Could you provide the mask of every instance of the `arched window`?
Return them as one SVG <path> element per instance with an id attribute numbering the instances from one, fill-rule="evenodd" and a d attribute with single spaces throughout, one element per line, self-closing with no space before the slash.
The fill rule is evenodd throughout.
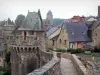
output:
<path id="1" fill-rule="evenodd" d="M 27 53 L 27 48 L 25 46 L 25 50 Z"/>
<path id="2" fill-rule="evenodd" d="M 61 45 L 61 38 L 59 41 Z"/>
<path id="3" fill-rule="evenodd" d="M 64 40 L 65 44 L 66 46 L 66 40 Z"/>
<path id="4" fill-rule="evenodd" d="M 31 48 L 29 47 L 28 51 L 31 52 Z"/>

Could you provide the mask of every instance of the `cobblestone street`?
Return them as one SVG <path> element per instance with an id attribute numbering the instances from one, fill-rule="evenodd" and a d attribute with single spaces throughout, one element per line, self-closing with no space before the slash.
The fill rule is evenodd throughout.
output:
<path id="1" fill-rule="evenodd" d="M 78 75 L 73 65 L 71 60 L 63 58 L 61 58 L 61 67 L 62 75 Z"/>

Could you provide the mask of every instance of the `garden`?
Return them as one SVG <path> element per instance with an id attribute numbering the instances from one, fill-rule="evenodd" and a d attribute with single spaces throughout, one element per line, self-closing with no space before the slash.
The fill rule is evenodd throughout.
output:
<path id="1" fill-rule="evenodd" d="M 100 47 L 94 46 L 96 47 L 85 49 L 66 49 L 68 50 L 64 49 L 60 49 L 52 50 L 57 52 L 68 53 L 75 54 L 79 57 L 83 59 L 83 60 L 96 62 L 100 62 Z"/>

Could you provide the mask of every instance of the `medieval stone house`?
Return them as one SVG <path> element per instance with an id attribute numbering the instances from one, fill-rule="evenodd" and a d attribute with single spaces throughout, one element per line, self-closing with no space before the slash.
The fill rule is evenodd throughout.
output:
<path id="1" fill-rule="evenodd" d="M 96 45 L 100 46 L 100 23 L 99 26 L 98 26 L 94 29 L 92 34 L 93 38 L 93 45 L 96 46 Z"/>
<path id="2" fill-rule="evenodd" d="M 49 39 L 49 44 L 51 41 L 51 48 L 57 49 L 58 48 L 62 49 L 75 48 L 73 49 L 80 48 L 84 48 L 88 46 L 91 46 L 92 42 L 91 44 L 91 40 L 88 36 L 88 29 L 85 23 L 83 22 L 64 22 L 61 27 L 54 32 L 49 36 L 46 37 Z M 55 33 L 59 30 L 58 34 L 57 32 L 58 35 L 54 36 L 54 34 L 57 34 Z M 52 36 L 51 38 L 49 37 Z M 48 35 L 48 32 L 47 33 Z"/>
<path id="3" fill-rule="evenodd" d="M 61 26 L 58 26 L 54 27 L 47 31 L 46 36 L 46 46 L 47 50 L 49 48 L 54 48 L 55 49 L 57 45 L 57 42 L 56 42 L 58 38 L 59 34 L 61 30 Z"/>
<path id="4" fill-rule="evenodd" d="M 88 32 L 89 36 L 92 40 L 92 46 L 95 46 L 100 44 L 100 39 L 99 41 L 100 35 L 100 21 L 87 21 L 86 24 L 88 28 Z"/>

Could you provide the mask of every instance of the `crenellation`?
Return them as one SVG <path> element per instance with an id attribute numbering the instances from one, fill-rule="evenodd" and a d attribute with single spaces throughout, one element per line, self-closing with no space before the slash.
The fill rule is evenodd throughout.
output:
<path id="1" fill-rule="evenodd" d="M 29 47 L 21 46 L 17 47 L 19 46 L 16 46 L 12 47 L 13 49 L 11 52 L 11 61 L 12 67 L 11 65 L 12 69 L 12 75 L 23 75 L 24 74 L 25 75 L 29 73 L 38 68 L 39 68 L 45 64 L 49 61 L 51 60 L 52 56 L 51 54 L 44 52 L 43 51 L 38 48 L 40 47 Z"/>

